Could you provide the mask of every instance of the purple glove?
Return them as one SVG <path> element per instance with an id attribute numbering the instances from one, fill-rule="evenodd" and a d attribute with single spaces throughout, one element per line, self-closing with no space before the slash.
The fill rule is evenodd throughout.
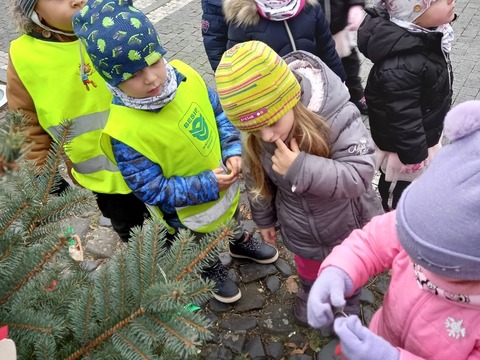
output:
<path id="1" fill-rule="evenodd" d="M 366 14 L 363 9 L 363 5 L 355 5 L 351 7 L 350 8 L 348 12 L 348 30 L 353 31 L 359 30 L 358 29 L 362 22 Z"/>
<path id="2" fill-rule="evenodd" d="M 334 329 L 340 340 L 342 354 L 349 360 L 399 360 L 400 352 L 388 342 L 365 327 L 361 324 L 360 319 L 356 316 L 350 316 L 348 317 L 342 317 L 335 319 L 334 325 Z"/>
<path id="3" fill-rule="evenodd" d="M 346 272 L 335 266 L 330 266 L 322 270 L 319 276 L 315 281 L 312 287 L 308 298 L 307 307 L 307 315 L 309 325 L 315 328 L 321 328 L 334 322 L 334 314 L 332 310 L 332 306 L 341 309 L 345 306 L 345 294 L 351 294 L 353 289 L 353 282 Z"/>

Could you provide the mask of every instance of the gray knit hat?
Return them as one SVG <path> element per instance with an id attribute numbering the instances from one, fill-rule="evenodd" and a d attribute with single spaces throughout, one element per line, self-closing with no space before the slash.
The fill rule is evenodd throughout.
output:
<path id="1" fill-rule="evenodd" d="M 396 214 L 397 229 L 399 240 L 412 260 L 431 272 L 445 277 L 466 280 L 480 280 L 480 101 L 468 101 L 453 108 L 446 116 L 444 134 L 452 142 L 441 149 L 425 172 L 404 191 L 397 207 Z"/>

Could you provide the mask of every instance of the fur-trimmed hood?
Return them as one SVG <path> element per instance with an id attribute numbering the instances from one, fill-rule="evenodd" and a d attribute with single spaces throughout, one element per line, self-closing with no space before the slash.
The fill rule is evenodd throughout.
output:
<path id="1" fill-rule="evenodd" d="M 227 23 L 232 23 L 237 26 L 239 25 L 248 26 L 255 25 L 259 22 L 260 16 L 258 12 L 257 7 L 255 0 L 223 0 L 222 7 L 225 17 Z M 305 5 L 316 6 L 320 6 L 318 0 L 307 0 Z"/>
<path id="2" fill-rule="evenodd" d="M 15 24 L 16 30 L 23 34 L 29 33 L 33 29 L 35 25 L 33 21 L 27 16 L 25 14 L 20 6 L 20 0 L 10 0 L 9 5 L 9 10 L 11 14 Z"/>

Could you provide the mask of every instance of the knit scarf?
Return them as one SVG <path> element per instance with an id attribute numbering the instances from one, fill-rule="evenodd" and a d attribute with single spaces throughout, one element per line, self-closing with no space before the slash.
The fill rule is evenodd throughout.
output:
<path id="1" fill-rule="evenodd" d="M 441 32 L 443 35 L 441 44 L 442 46 L 442 50 L 446 53 L 450 53 L 454 39 L 454 30 L 450 24 L 443 24 L 432 30 L 424 28 L 415 24 L 397 18 L 391 17 L 390 20 L 397 25 L 409 31 L 414 32 L 426 32 L 424 33 L 433 32 Z"/>
<path id="2" fill-rule="evenodd" d="M 450 301 L 463 303 L 475 305 L 480 305 L 480 295 L 475 295 L 459 294 L 444 290 L 440 288 L 429 280 L 423 271 L 423 269 L 420 265 L 413 263 L 414 274 L 418 285 L 421 289 L 429 292 L 435 295 L 446 299 Z"/>
<path id="3" fill-rule="evenodd" d="M 269 20 L 274 21 L 283 21 L 294 17 L 301 12 L 305 4 L 305 0 L 255 0 L 259 14 L 263 17 Z"/>
<path id="4" fill-rule="evenodd" d="M 175 97 L 178 85 L 174 68 L 164 59 L 166 71 L 166 79 L 160 94 L 156 96 L 144 98 L 135 98 L 128 95 L 118 88 L 112 86 L 107 83 L 107 86 L 114 96 L 118 98 L 126 107 L 143 110 L 149 110 L 158 111 L 171 101 Z"/>

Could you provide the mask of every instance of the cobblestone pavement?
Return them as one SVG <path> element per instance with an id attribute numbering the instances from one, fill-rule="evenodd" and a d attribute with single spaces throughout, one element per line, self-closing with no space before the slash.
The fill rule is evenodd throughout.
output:
<path id="1" fill-rule="evenodd" d="M 323 337 L 318 331 L 299 327 L 292 320 L 292 306 L 295 296 L 297 280 L 291 256 L 280 244 L 281 258 L 273 265 L 258 265 L 231 259 L 226 253 L 222 254 L 222 261 L 232 265 L 230 275 L 239 285 L 244 296 L 235 305 L 224 305 L 213 300 L 204 307 L 216 324 L 215 340 L 204 348 L 198 358 L 213 359 L 260 359 L 264 358 L 300 360 L 319 359 L 334 359 L 333 352 L 335 341 L 330 337 Z M 167 59 L 177 58 L 193 66 L 205 79 L 209 85 L 214 85 L 213 75 L 204 52 L 200 29 L 201 10 L 199 1 L 186 0 L 156 1 L 139 0 L 134 3 L 145 12 L 154 23 L 167 50 Z M 458 20 L 454 24 L 457 39 L 451 56 L 454 72 L 454 103 L 480 98 L 480 64 L 478 55 L 480 51 L 480 0 L 457 1 Z M 87 257 L 86 265 L 93 270 L 101 266 L 122 246 L 118 237 L 94 208 L 90 213 L 70 219 L 69 223 L 74 227 L 83 241 Z M 388 285 L 388 276 L 382 275 L 368 283 L 362 295 L 362 317 L 367 324 L 375 310 L 380 305 L 382 296 Z M 4 82 L 9 42 L 17 36 L 7 11 L 1 11 L 0 16 L 0 83 Z M 367 76 L 370 66 L 368 60 L 364 60 L 361 72 L 363 79 Z M 253 222 L 246 221 L 247 228 L 253 228 Z"/>

